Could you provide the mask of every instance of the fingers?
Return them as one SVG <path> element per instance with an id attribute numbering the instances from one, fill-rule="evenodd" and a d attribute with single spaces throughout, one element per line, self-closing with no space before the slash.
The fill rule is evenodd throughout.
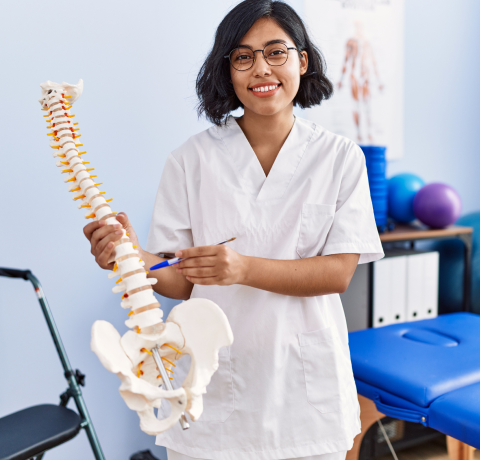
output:
<path id="1" fill-rule="evenodd" d="M 237 254 L 226 246 L 220 245 L 214 245 L 212 246 L 204 246 L 185 249 L 177 252 L 175 256 L 185 258 L 177 266 L 177 272 L 185 276 L 187 280 L 194 284 L 205 285 L 228 285 L 233 283 L 235 279 L 235 259 L 231 257 L 232 253 Z"/>
<path id="2" fill-rule="evenodd" d="M 106 269 L 110 268 L 113 264 L 108 262 L 115 247 L 115 243 L 122 238 L 124 232 L 122 228 L 131 227 L 130 223 L 126 214 L 122 212 L 116 216 L 119 223 L 114 225 L 107 225 L 105 220 L 92 222 L 86 225 L 83 230 L 86 237 L 91 242 L 91 252 L 99 266 Z M 136 240 L 133 229 L 129 229 L 132 233 L 132 237 Z M 133 240 L 134 244 L 137 242 Z"/>
<path id="3" fill-rule="evenodd" d="M 131 225 L 129 221 L 128 217 L 125 212 L 121 212 L 116 215 L 116 219 L 122 224 L 124 228 L 126 228 Z"/>
<path id="4" fill-rule="evenodd" d="M 222 285 L 223 283 L 219 281 L 217 277 L 202 278 L 200 277 L 193 277 L 187 276 L 186 279 L 192 283 L 194 284 L 201 285 Z"/>
<path id="5" fill-rule="evenodd" d="M 176 252 L 175 255 L 176 257 L 187 258 L 195 257 L 210 256 L 217 254 L 219 249 L 222 246 L 215 245 L 211 246 L 201 246 L 184 249 Z"/>
<path id="6" fill-rule="evenodd" d="M 92 248 L 92 253 L 97 257 L 99 256 L 98 255 L 102 253 L 109 243 L 114 243 L 122 238 L 122 230 L 116 230 L 116 231 L 109 233 L 99 241 L 95 248 Z"/>
<path id="7" fill-rule="evenodd" d="M 198 268 L 188 268 L 178 269 L 177 271 L 183 275 L 189 277 L 198 277 L 203 278 L 212 277 L 216 277 L 217 273 L 217 269 L 214 267 L 200 267 Z"/>
<path id="8" fill-rule="evenodd" d="M 177 266 L 178 269 L 188 268 L 195 267 L 211 267 L 215 266 L 216 262 L 216 258 L 213 256 L 209 256 L 205 257 L 193 257 L 183 260 Z"/>
<path id="9" fill-rule="evenodd" d="M 97 252 L 96 250 L 99 243 L 101 241 L 110 234 L 114 234 L 119 235 L 119 239 L 123 233 L 121 229 L 122 226 L 119 223 L 114 225 L 104 225 L 93 232 L 91 239 L 91 251 L 93 255 Z"/>
<path id="10" fill-rule="evenodd" d="M 91 240 L 92 236 L 93 233 L 99 228 L 105 224 L 105 221 L 95 221 L 88 224 L 83 228 L 84 234 L 89 241 Z"/>
<path id="11" fill-rule="evenodd" d="M 91 248 L 91 252 L 95 257 L 96 262 L 100 267 L 105 269 L 110 268 L 112 264 L 109 264 L 110 257 L 115 247 L 115 242 L 121 239 L 123 232 L 121 229 L 121 225 L 120 224 L 105 226 L 95 231 L 92 237 Z"/>
<path id="12" fill-rule="evenodd" d="M 103 250 L 100 254 L 95 257 L 96 261 L 100 267 L 105 268 L 110 268 L 115 264 L 111 263 L 109 264 L 108 262 L 113 251 L 115 247 L 115 243 L 111 241 L 110 242 L 106 244 L 104 249 Z"/>

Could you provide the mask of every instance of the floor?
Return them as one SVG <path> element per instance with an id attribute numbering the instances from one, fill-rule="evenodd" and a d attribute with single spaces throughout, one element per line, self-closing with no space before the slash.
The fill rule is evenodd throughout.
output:
<path id="1" fill-rule="evenodd" d="M 437 440 L 426 443 L 422 445 L 403 450 L 397 453 L 398 460 L 450 460 L 447 452 L 445 439 L 437 439 Z M 386 456 L 377 457 L 375 460 L 393 460 L 393 455 L 384 455 Z M 475 450 L 474 455 L 474 460 L 480 460 L 480 450 Z"/>

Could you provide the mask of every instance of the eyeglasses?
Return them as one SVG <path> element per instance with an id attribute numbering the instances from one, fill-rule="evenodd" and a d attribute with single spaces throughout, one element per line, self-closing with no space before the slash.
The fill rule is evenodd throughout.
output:
<path id="1" fill-rule="evenodd" d="M 288 47 L 282 43 L 273 43 L 265 46 L 264 49 L 254 50 L 247 46 L 238 47 L 232 50 L 228 55 L 223 57 L 229 59 L 230 63 L 236 70 L 245 71 L 251 68 L 255 62 L 255 53 L 260 50 L 266 62 L 271 66 L 280 66 L 285 64 L 288 59 L 288 50 L 299 50 L 294 47 Z"/>

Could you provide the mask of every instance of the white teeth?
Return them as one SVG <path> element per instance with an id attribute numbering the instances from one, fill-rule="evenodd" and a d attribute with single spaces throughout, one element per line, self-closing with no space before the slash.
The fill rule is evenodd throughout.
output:
<path id="1" fill-rule="evenodd" d="M 254 88 L 252 90 L 255 92 L 266 92 L 271 91 L 277 88 L 279 86 L 277 85 L 273 85 L 269 86 L 266 86 Z"/>

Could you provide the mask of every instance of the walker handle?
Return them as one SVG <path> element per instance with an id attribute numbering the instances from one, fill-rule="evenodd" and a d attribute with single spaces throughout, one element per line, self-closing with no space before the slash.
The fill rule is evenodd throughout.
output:
<path id="1" fill-rule="evenodd" d="M 31 271 L 27 269 L 28 270 L 23 270 L 8 268 L 4 268 L 0 267 L 0 276 L 15 278 L 21 278 L 25 280 L 29 280 L 29 275 L 31 275 Z"/>

